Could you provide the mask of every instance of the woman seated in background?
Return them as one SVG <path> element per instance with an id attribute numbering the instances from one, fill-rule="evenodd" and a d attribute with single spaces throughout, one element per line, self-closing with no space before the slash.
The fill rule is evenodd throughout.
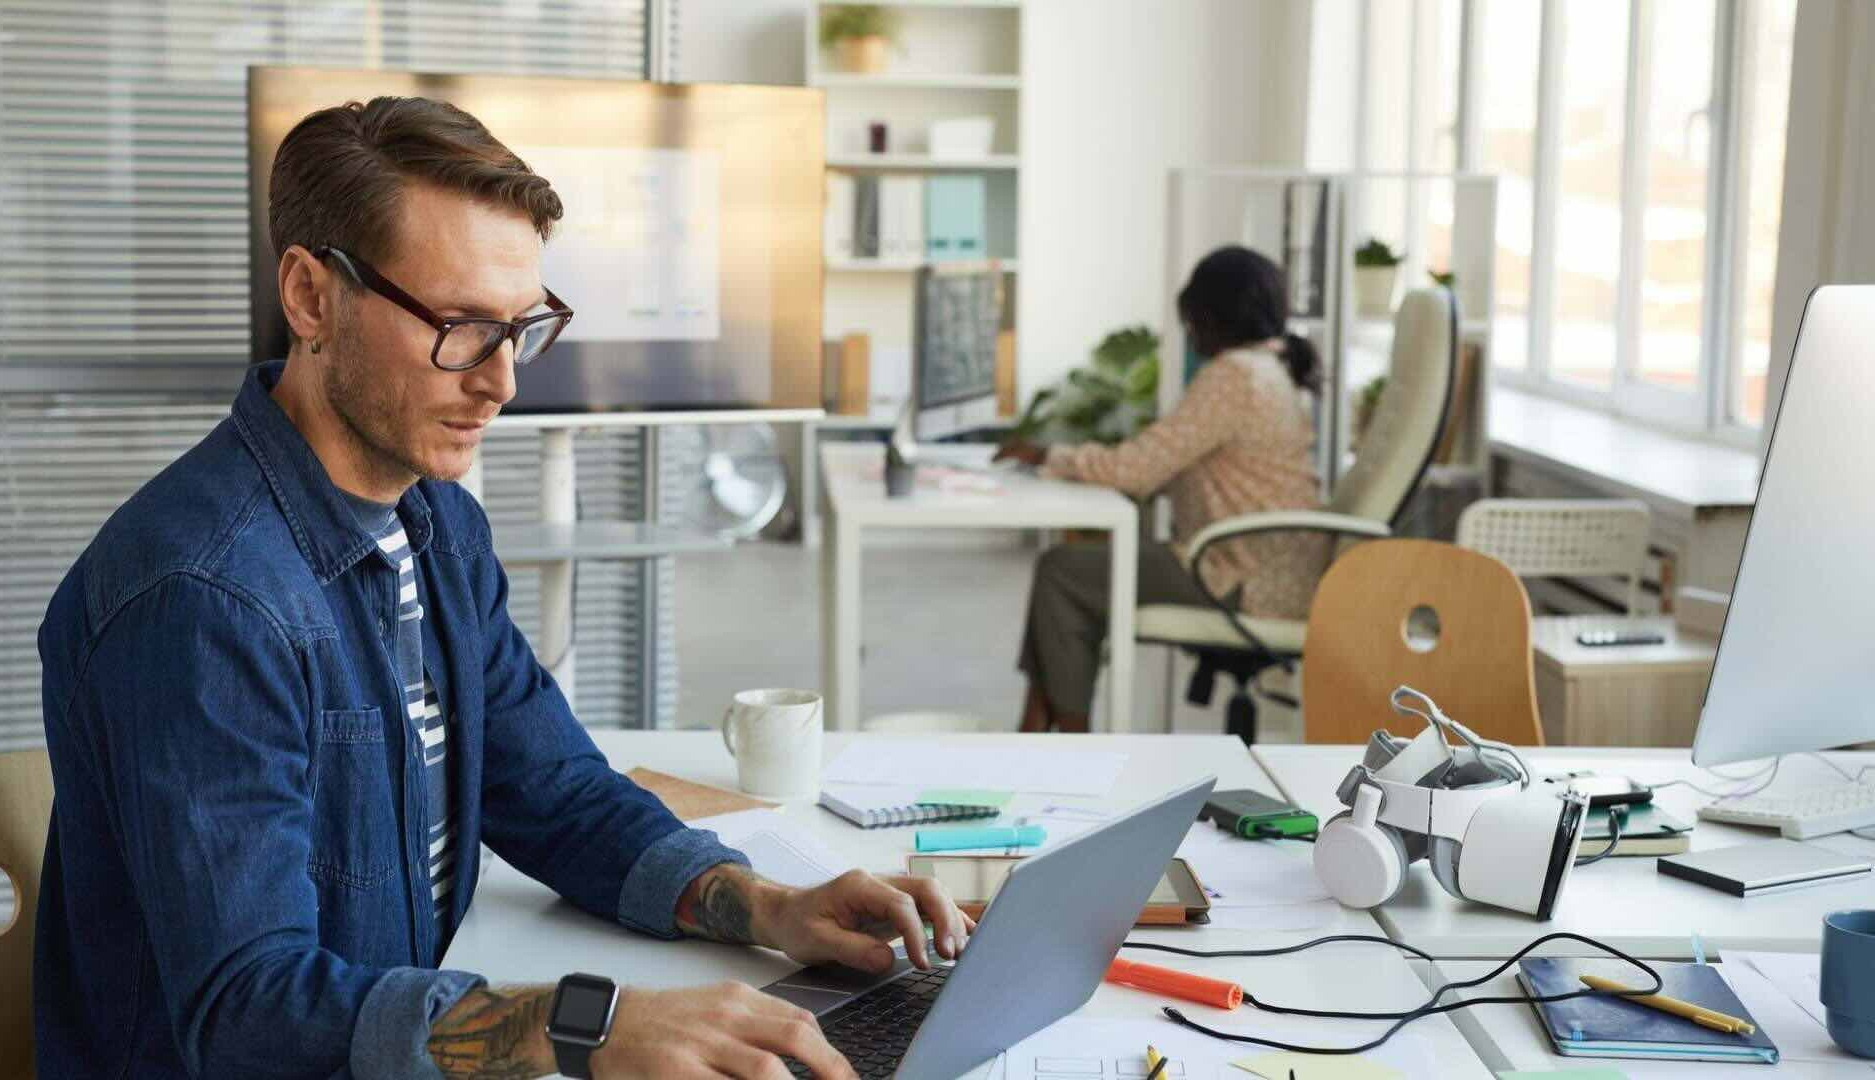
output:
<path id="1" fill-rule="evenodd" d="M 1021 441 L 1005 444 L 997 455 L 1041 466 L 1048 476 L 1113 488 L 1137 499 L 1165 491 L 1173 506 L 1173 543 L 1141 545 L 1137 578 L 1138 604 L 1210 605 L 1186 567 L 1184 542 L 1215 521 L 1251 512 L 1318 508 L 1319 484 L 1311 458 L 1311 396 L 1321 391 L 1320 358 L 1310 341 L 1285 332 L 1288 293 L 1284 274 L 1270 259 L 1233 245 L 1211 253 L 1198 264 L 1177 299 L 1186 340 L 1203 361 L 1176 408 L 1122 444 L 1038 447 Z M 1109 606 L 1109 555 L 1105 543 L 1067 543 L 1042 554 L 1035 572 L 1019 666 L 1030 678 L 1020 730 L 1086 732 Z M 1304 618 L 1327 552 L 1326 539 L 1313 533 L 1279 533 L 1220 542 L 1207 550 L 1198 571 L 1212 596 L 1249 615 Z"/>

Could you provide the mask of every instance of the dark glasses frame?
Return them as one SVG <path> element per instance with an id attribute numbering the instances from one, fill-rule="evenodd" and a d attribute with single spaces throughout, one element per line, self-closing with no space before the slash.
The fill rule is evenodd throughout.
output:
<path id="1" fill-rule="evenodd" d="M 505 340 L 516 345 L 515 364 L 522 367 L 547 352 L 575 313 L 549 289 L 545 290 L 548 312 L 511 321 L 482 316 L 441 316 L 382 275 L 359 257 L 334 246 L 323 245 L 312 250 L 313 257 L 323 262 L 330 258 L 356 283 L 400 307 L 438 331 L 430 357 L 433 365 L 443 371 L 461 372 L 473 369 L 494 354 Z M 490 331 L 487 344 L 472 360 L 456 365 L 446 365 L 441 358 L 444 340 L 453 329 L 478 325 Z M 557 322 L 544 342 L 528 355 L 522 356 L 519 346 L 522 335 L 530 328 L 548 321 Z"/>

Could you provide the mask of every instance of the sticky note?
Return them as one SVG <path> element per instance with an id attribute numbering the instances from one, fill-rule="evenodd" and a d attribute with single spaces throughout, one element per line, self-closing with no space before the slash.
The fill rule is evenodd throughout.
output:
<path id="1" fill-rule="evenodd" d="M 1235 1067 L 1265 1080 L 1287 1080 L 1292 1069 L 1298 1077 L 1306 1077 L 1310 1080 L 1405 1080 L 1404 1074 L 1394 1068 L 1354 1055 L 1325 1055 L 1290 1052 L 1274 1052 L 1231 1062 Z"/>
<path id="2" fill-rule="evenodd" d="M 1010 802 L 1013 793 L 984 789 L 959 789 L 941 788 L 921 791 L 916 798 L 916 803 L 925 804 L 985 806 L 1001 809 Z"/>

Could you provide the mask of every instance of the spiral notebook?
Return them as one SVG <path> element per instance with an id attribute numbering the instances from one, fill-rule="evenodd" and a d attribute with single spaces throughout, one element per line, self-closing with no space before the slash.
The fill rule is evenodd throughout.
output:
<path id="1" fill-rule="evenodd" d="M 917 790 L 897 787 L 857 785 L 823 787 L 819 800 L 820 805 L 861 828 L 879 828 L 978 818 L 994 817 L 1001 812 L 1001 806 L 992 802 L 926 801 L 930 796 Z"/>

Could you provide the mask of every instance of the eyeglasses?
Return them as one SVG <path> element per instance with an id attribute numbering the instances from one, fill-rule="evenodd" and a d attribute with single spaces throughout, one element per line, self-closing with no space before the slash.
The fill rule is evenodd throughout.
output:
<path id="1" fill-rule="evenodd" d="M 434 367 L 456 373 L 473 369 L 495 353 L 504 341 L 514 341 L 514 365 L 524 366 L 546 352 L 573 317 L 574 311 L 550 291 L 546 291 L 547 312 L 510 321 L 478 316 L 442 317 L 383 276 L 358 257 L 333 246 L 320 246 L 311 252 L 321 262 L 331 257 L 349 278 L 432 326 L 438 333 L 430 356 Z"/>

